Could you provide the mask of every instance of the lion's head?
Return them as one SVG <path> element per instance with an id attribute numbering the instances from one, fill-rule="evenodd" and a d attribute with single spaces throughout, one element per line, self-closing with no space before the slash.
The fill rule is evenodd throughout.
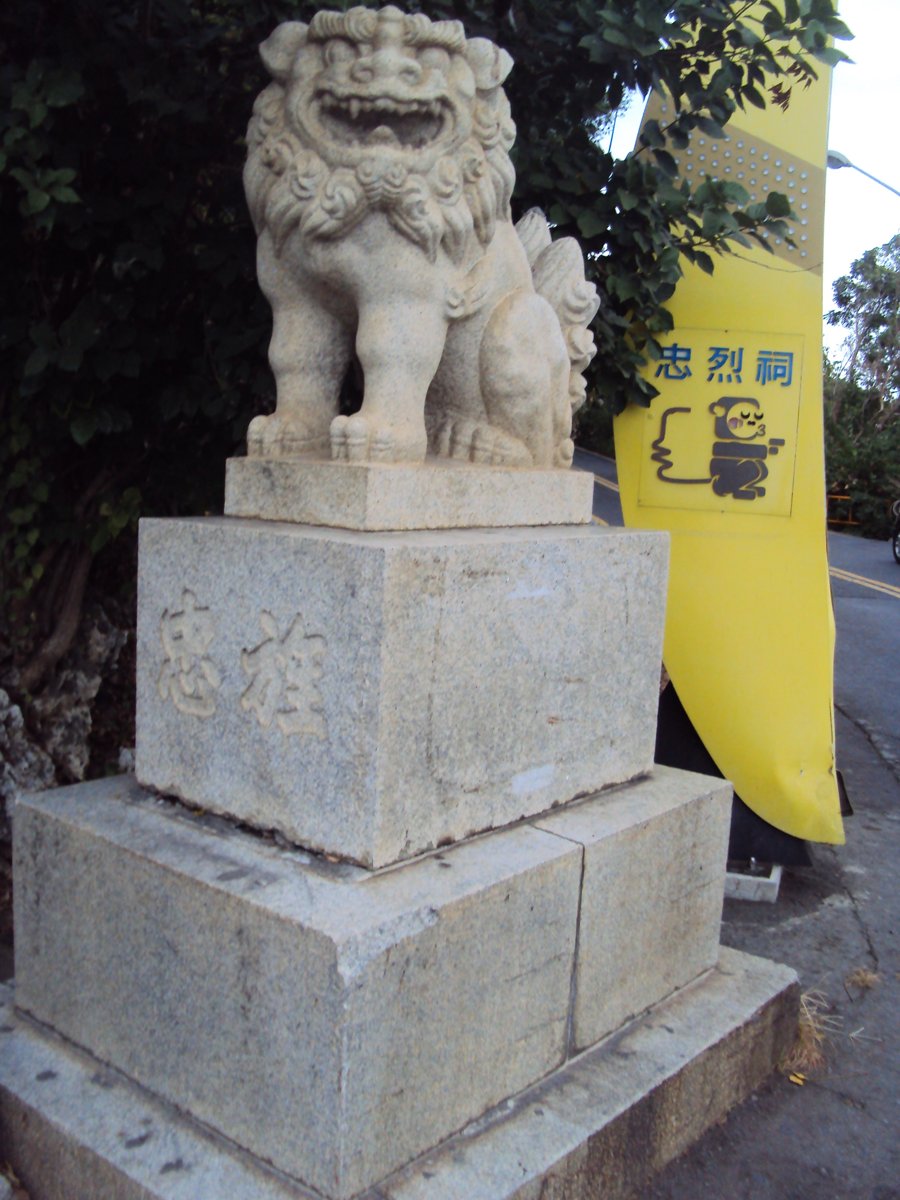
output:
<path id="1" fill-rule="evenodd" d="M 357 7 L 345 13 L 319 12 L 308 26 L 292 21 L 279 26 L 261 48 L 262 58 L 274 81 L 258 98 L 248 133 L 250 152 L 244 179 L 256 228 L 268 227 L 279 244 L 297 226 L 307 237 L 340 237 L 374 208 L 383 211 L 396 229 L 434 257 L 439 245 L 459 259 L 471 231 L 483 245 L 491 239 L 498 215 L 508 218 L 514 174 L 508 155 L 515 133 L 502 83 L 513 64 L 508 54 L 483 38 L 467 39 L 459 21 L 431 21 L 422 14 L 406 15 L 392 5 L 378 11 Z"/>

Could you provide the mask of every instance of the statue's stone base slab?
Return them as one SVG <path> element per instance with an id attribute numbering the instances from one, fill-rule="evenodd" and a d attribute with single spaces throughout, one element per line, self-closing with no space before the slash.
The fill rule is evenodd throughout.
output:
<path id="1" fill-rule="evenodd" d="M 336 462 L 282 458 L 235 458 L 227 461 L 224 510 L 227 515 L 371 531 L 589 524 L 592 515 L 593 481 L 590 473 L 577 470 L 510 468 L 455 463 L 451 460 L 429 459 L 423 464 L 391 464 Z"/>
<path id="2" fill-rule="evenodd" d="M 140 538 L 136 772 L 144 785 L 318 850 L 376 868 L 647 773 L 653 762 L 666 585 L 667 537 L 663 534 L 568 525 L 554 528 L 367 533 L 231 518 L 143 520 Z"/>
<path id="3" fill-rule="evenodd" d="M 723 947 L 718 967 L 656 1006 L 607 1041 L 575 1059 L 363 1196 L 368 1200 L 532 1200 L 542 1196 L 565 1196 L 566 1200 L 624 1200 L 755 1089 L 776 1065 L 795 1037 L 799 988 L 792 970 Z M 4 1153 L 34 1200 L 66 1200 L 89 1196 L 130 1200 L 314 1200 L 311 1193 L 226 1143 L 97 1060 L 15 1016 L 5 987 L 0 992 L 0 1129 Z"/>
<path id="4" fill-rule="evenodd" d="M 122 777 L 22 799 L 15 820 L 17 1002 L 24 1011 L 254 1154 L 328 1196 L 347 1200 L 557 1068 L 587 1043 L 593 1043 L 716 964 L 731 790 L 721 781 L 659 767 L 652 778 L 573 805 L 567 812 L 504 829 L 378 873 L 315 859 L 156 799 Z"/>

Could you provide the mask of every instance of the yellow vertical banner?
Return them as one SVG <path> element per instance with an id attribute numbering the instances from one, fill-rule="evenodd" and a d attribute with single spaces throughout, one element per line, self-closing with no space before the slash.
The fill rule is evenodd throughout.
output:
<path id="1" fill-rule="evenodd" d="M 796 215 L 792 237 L 797 247 L 773 239 L 773 255 L 758 247 L 718 259 L 712 277 L 689 265 L 670 305 L 676 327 L 663 341 L 662 357 L 645 371 L 660 392 L 647 410 L 633 406 L 615 420 L 616 458 L 625 524 L 670 531 L 672 546 L 664 659 L 682 704 L 718 767 L 751 809 L 776 828 L 803 839 L 835 843 L 844 841 L 834 759 L 833 682 L 834 625 L 827 562 L 822 406 L 822 254 L 829 69 L 819 67 L 820 80 L 805 90 L 796 87 L 789 105 L 735 114 L 726 137 L 714 138 L 695 131 L 686 150 L 674 153 L 682 176 L 699 185 L 706 176 L 741 183 L 756 203 L 773 190 L 786 194 Z M 645 119 L 672 120 L 671 101 L 654 94 Z"/>

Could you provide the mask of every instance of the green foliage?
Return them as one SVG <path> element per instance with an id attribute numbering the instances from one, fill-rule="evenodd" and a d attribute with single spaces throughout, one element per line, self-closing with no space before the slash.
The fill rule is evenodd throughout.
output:
<path id="1" fill-rule="evenodd" d="M 826 363 L 825 382 L 825 428 L 827 492 L 833 494 L 849 496 L 853 520 L 859 522 L 854 531 L 873 538 L 887 537 L 891 528 L 890 504 L 900 497 L 900 420 L 880 424 L 881 404 L 879 393 L 840 375 L 834 365 Z"/>
<path id="2" fill-rule="evenodd" d="M 895 417 L 900 407 L 900 233 L 882 246 L 868 250 L 851 265 L 850 273 L 834 283 L 835 308 L 826 317 L 830 324 L 847 330 L 844 376 L 877 394 L 879 401 L 878 423 L 883 424 Z"/>
<path id="3" fill-rule="evenodd" d="M 825 424 L 828 491 L 851 496 L 854 519 L 860 521 L 859 532 L 874 537 L 886 537 L 890 530 L 890 504 L 900 498 L 900 234 L 882 246 L 868 251 L 852 264 L 850 273 L 834 283 L 835 308 L 827 315 L 830 324 L 848 330 L 843 361 L 839 365 L 826 361 L 825 382 Z"/>
<path id="4" fill-rule="evenodd" d="M 58 591 L 60 553 L 78 547 L 94 555 L 134 525 L 139 512 L 205 511 L 217 505 L 224 458 L 239 446 L 251 415 L 271 405 L 274 391 L 265 360 L 270 315 L 255 283 L 254 240 L 241 190 L 242 138 L 254 96 L 266 80 L 255 49 L 280 19 L 308 19 L 319 4 L 284 0 L 82 0 L 72 5 L 37 0 L 0 11 L 0 218 L 5 237 L 0 327 L 0 496 L 5 516 L 0 531 L 0 600 L 11 617 L 4 640 L 32 639 L 39 619 L 52 628 L 53 609 L 41 592 L 51 575 Z M 770 232 L 786 233 L 787 202 L 780 196 L 751 208 L 741 187 L 709 179 L 694 190 L 675 176 L 671 148 L 682 146 L 693 127 L 715 137 L 739 107 L 790 101 L 790 88 L 810 81 L 815 63 L 836 61 L 828 38 L 847 36 L 830 0 L 764 0 L 759 9 L 729 0 L 436 0 L 418 6 L 432 16 L 461 18 L 469 34 L 487 36 L 509 49 L 518 64 L 507 85 L 519 133 L 516 151 L 518 211 L 541 205 L 563 234 L 577 235 L 586 249 L 604 301 L 594 329 L 599 349 L 595 388 L 613 411 L 654 394 L 636 370 L 672 322 L 665 309 L 686 258 L 710 270 L 712 255 Z M 628 92 L 666 85 L 683 109 L 669 127 L 648 126 L 638 152 L 617 163 L 597 145 L 596 129 Z"/>

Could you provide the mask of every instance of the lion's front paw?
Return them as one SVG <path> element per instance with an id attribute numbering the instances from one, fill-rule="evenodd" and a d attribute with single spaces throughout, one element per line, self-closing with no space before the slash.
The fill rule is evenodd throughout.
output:
<path id="1" fill-rule="evenodd" d="M 249 457 L 294 457 L 306 455 L 327 455 L 329 447 L 328 437 L 317 431 L 301 420 L 283 418 L 276 413 L 269 416 L 257 416 L 249 424 L 247 436 L 247 451 Z"/>
<path id="2" fill-rule="evenodd" d="M 339 416 L 332 421 L 330 430 L 332 457 L 337 460 L 356 462 L 368 461 L 377 462 L 419 462 L 424 459 L 426 446 L 425 430 L 401 424 L 382 425 L 359 413 L 349 417 Z"/>

